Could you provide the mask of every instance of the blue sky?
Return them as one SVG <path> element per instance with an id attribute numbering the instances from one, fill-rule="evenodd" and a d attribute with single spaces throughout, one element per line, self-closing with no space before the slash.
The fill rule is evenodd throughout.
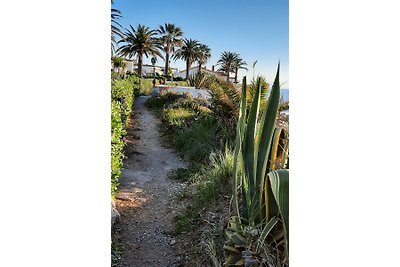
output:
<path id="1" fill-rule="evenodd" d="M 180 27 L 184 33 L 184 37 L 195 39 L 211 47 L 212 56 L 206 65 L 208 69 L 216 63 L 223 51 L 231 51 L 239 53 L 248 65 L 248 70 L 239 70 L 239 79 L 245 75 L 251 79 L 253 75 L 252 62 L 256 60 L 255 75 L 260 74 L 266 77 L 268 81 L 273 82 L 279 58 L 281 62 L 281 73 L 280 77 L 281 83 L 286 83 L 281 87 L 289 89 L 289 61 L 288 56 L 289 50 L 288 35 L 289 21 L 288 0 L 235 0 L 231 1 L 215 0 L 191 1 L 176 0 L 162 1 L 156 0 L 148 1 L 114 0 L 113 8 L 120 10 L 122 17 L 119 22 L 125 29 L 131 24 L 134 28 L 140 23 L 154 29 L 167 22 L 172 23 Z M 181 70 L 185 68 L 185 63 L 178 59 L 175 63 L 173 60 L 171 65 Z M 149 64 L 151 59 L 145 59 L 144 63 Z M 159 59 L 158 65 L 163 65 L 163 61 Z"/>

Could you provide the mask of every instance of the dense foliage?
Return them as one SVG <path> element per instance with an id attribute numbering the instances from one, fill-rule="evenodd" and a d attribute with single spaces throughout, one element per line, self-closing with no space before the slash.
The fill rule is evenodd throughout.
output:
<path id="1" fill-rule="evenodd" d="M 121 170 L 123 157 L 123 150 L 124 144 L 123 137 L 126 133 L 125 128 L 126 123 L 131 111 L 134 100 L 134 89 L 138 87 L 140 79 L 134 76 L 130 76 L 124 79 L 113 79 L 111 86 L 111 193 L 113 197 L 116 195 L 118 186 L 118 179 L 121 174 Z"/>
<path id="2" fill-rule="evenodd" d="M 111 192 L 112 196 L 115 196 L 117 192 L 117 188 L 119 184 L 118 179 L 121 174 L 121 170 L 123 157 L 123 151 L 124 143 L 122 138 L 125 133 L 121 117 L 122 111 L 122 106 L 120 102 L 112 100 L 111 105 Z"/>
<path id="3" fill-rule="evenodd" d="M 289 171 L 285 169 L 287 165 L 288 148 L 287 143 L 282 146 L 282 153 L 278 153 L 282 137 L 286 137 L 280 128 L 276 128 L 276 120 L 278 112 L 280 91 L 279 80 L 279 67 L 265 110 L 260 117 L 261 79 L 257 83 L 257 89 L 254 93 L 252 103 L 248 112 L 246 101 L 246 81 L 244 77 L 241 102 L 236 135 L 234 161 L 234 170 L 232 187 L 233 199 L 233 215 L 230 220 L 229 226 L 226 231 L 227 239 L 224 249 L 226 254 L 224 265 L 229 266 L 266 266 L 275 265 L 286 266 L 289 256 L 288 252 L 289 232 L 288 225 L 289 221 L 288 210 Z M 278 154 L 282 158 L 277 162 Z"/>
<path id="4" fill-rule="evenodd" d="M 209 259 L 213 262 L 246 264 L 252 261 L 276 263 L 283 265 L 288 263 L 288 232 L 285 227 L 287 223 L 279 210 L 280 206 L 273 203 L 286 203 L 287 196 L 285 192 L 277 192 L 276 188 L 287 189 L 288 171 L 278 170 L 288 167 L 288 134 L 286 129 L 279 127 L 276 123 L 279 101 L 279 87 L 275 84 L 271 91 L 265 79 L 260 77 L 248 85 L 244 82 L 241 89 L 230 83 L 214 78 L 207 80 L 204 74 L 199 74 L 189 79 L 190 84 L 206 84 L 211 96 L 209 101 L 193 98 L 189 95 L 180 95 L 173 93 L 167 93 L 148 99 L 146 106 L 157 109 L 161 116 L 170 142 L 189 163 L 189 168 L 175 171 L 173 178 L 196 185 L 197 190 L 195 194 L 184 192 L 180 197 L 183 201 L 189 199 L 191 204 L 176 217 L 176 232 L 181 233 L 189 231 L 203 231 L 194 229 L 201 224 L 204 209 L 212 209 L 211 203 L 219 203 L 235 192 L 236 196 L 231 204 L 237 208 L 230 210 L 235 216 L 225 216 L 218 224 L 213 226 L 215 230 L 207 238 L 200 234 L 206 245 L 196 248 L 192 253 L 193 258 L 190 264 L 196 265 L 204 261 L 204 250 L 208 251 Z M 249 178 L 249 170 L 245 167 L 238 167 L 246 160 L 248 166 L 255 166 L 258 161 L 260 173 L 269 173 L 268 178 L 264 177 L 261 181 L 249 184 L 247 179 L 239 181 L 242 174 Z M 233 152 L 238 127 L 243 131 L 253 129 L 253 133 L 248 133 L 239 139 L 243 146 Z M 228 239 L 224 246 L 225 232 L 224 227 L 229 223 Z M 253 154 L 250 147 L 260 155 L 252 159 L 246 157 Z M 271 140 L 258 146 L 258 138 Z M 272 239 L 279 242 L 275 247 L 270 243 Z M 263 123 L 267 123 L 269 130 L 264 129 Z M 230 182 L 239 187 L 228 187 Z M 236 222 L 236 218 L 240 218 L 240 224 Z M 268 95 L 274 99 L 268 101 Z M 246 193 L 238 190 L 247 189 Z M 285 205 L 282 212 L 287 212 Z M 225 209 L 230 205 L 226 202 Z M 265 162 L 265 172 L 262 171 Z M 271 208 L 266 212 L 266 206 Z M 269 189 L 264 193 L 263 188 Z M 242 239 L 247 241 L 241 244 Z"/>

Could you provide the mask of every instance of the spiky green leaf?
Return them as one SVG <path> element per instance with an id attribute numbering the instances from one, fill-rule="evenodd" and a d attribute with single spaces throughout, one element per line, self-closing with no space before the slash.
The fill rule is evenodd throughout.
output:
<path id="1" fill-rule="evenodd" d="M 286 235 L 287 241 L 289 238 L 289 170 L 285 169 L 279 169 L 281 170 L 276 170 L 269 173 L 268 174 L 269 179 L 274 198 L 278 207 L 279 212 L 282 216 L 285 228 Z"/>

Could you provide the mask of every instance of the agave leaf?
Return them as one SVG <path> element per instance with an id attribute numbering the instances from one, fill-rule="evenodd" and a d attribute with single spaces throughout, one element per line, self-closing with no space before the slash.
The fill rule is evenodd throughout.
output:
<path id="1" fill-rule="evenodd" d="M 243 262 L 242 255 L 240 254 L 229 254 L 226 258 L 224 264 L 224 266 L 243 266 Z"/>
<path id="2" fill-rule="evenodd" d="M 276 170 L 269 173 L 268 174 L 269 179 L 274 198 L 278 207 L 279 212 L 282 216 L 284 225 L 286 239 L 289 243 L 289 170 L 285 169 L 279 169 L 281 170 Z"/>
<path id="3" fill-rule="evenodd" d="M 258 80 L 258 85 L 257 89 L 255 93 L 249 113 L 244 140 L 243 154 L 244 160 L 244 172 L 248 179 L 249 186 L 248 187 L 248 192 L 249 196 L 254 196 L 256 189 L 257 185 L 255 180 L 255 169 L 257 161 L 255 155 L 255 139 L 257 128 L 257 120 L 259 112 L 260 92 L 260 83 Z M 254 203 L 251 203 L 249 213 L 250 224 L 254 224 L 255 220 Z M 245 199 L 248 201 L 248 198 Z"/>
<path id="4" fill-rule="evenodd" d="M 240 253 L 242 252 L 238 249 L 232 246 L 226 245 L 225 246 L 224 244 L 223 249 L 228 251 L 230 253 Z"/>
<path id="5" fill-rule="evenodd" d="M 278 68 L 274 83 L 271 91 L 265 111 L 263 114 L 260 125 L 260 137 L 258 149 L 257 166 L 257 177 L 264 177 L 266 170 L 272 137 L 275 126 L 276 119 L 279 105 L 280 89 L 279 80 L 279 63 Z"/>
<path id="6" fill-rule="evenodd" d="M 267 165 L 267 168 L 272 171 L 276 169 L 276 164 L 278 148 L 279 148 L 279 143 L 281 139 L 281 134 L 284 134 L 284 129 L 280 127 L 276 127 L 274 131 L 274 133 L 272 141 L 270 154 L 269 161 Z M 268 167 L 269 165 L 269 169 Z"/>
<path id="7" fill-rule="evenodd" d="M 270 203 L 267 201 L 262 201 L 262 192 L 266 193 L 265 192 L 269 189 L 264 189 L 263 185 L 265 184 L 265 177 L 270 150 L 270 146 L 273 134 L 275 128 L 275 124 L 278 111 L 280 94 L 279 73 L 280 64 L 278 64 L 277 72 L 265 110 L 262 116 L 260 125 L 259 142 L 257 146 L 256 145 L 257 165 L 256 175 L 257 179 L 256 183 L 261 186 L 259 187 L 260 193 L 260 198 L 259 205 L 260 211 L 263 211 L 262 203 Z M 268 222 L 268 214 L 265 215 Z"/>
<path id="8" fill-rule="evenodd" d="M 244 76 L 242 86 L 242 99 L 239 111 L 239 116 L 236 133 L 235 148 L 234 154 L 233 173 L 233 179 L 232 183 L 233 187 L 232 190 L 233 194 L 233 198 L 234 212 L 236 223 L 240 225 L 240 219 L 239 215 L 240 213 L 238 199 L 238 161 L 238 157 L 241 150 L 241 145 L 243 137 L 244 127 L 244 122 L 246 115 L 246 78 Z"/>
<path id="9" fill-rule="evenodd" d="M 264 228 L 258 240 L 257 247 L 256 246 L 256 251 L 259 252 L 259 250 L 260 246 L 264 243 L 265 239 L 272 229 L 276 224 L 278 222 L 278 218 L 277 217 L 273 217 L 267 224 Z"/>
<path id="10" fill-rule="evenodd" d="M 226 231 L 227 236 L 235 245 L 236 246 L 245 246 L 246 244 L 246 240 L 243 236 L 238 233 L 229 231 Z"/>

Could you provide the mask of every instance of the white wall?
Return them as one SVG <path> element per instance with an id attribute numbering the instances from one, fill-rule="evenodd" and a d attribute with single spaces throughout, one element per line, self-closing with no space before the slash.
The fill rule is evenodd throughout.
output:
<path id="1" fill-rule="evenodd" d="M 202 71 L 206 73 L 211 75 L 215 75 L 218 78 L 224 80 L 226 80 L 226 76 L 222 76 L 212 72 L 211 70 L 206 70 L 202 69 Z M 196 67 L 189 70 L 189 77 L 198 73 L 198 67 Z M 179 72 L 178 73 L 177 71 L 176 76 L 183 78 L 183 79 L 186 78 L 186 71 L 184 70 Z M 233 82 L 234 80 L 234 73 L 231 73 L 230 76 L 230 81 Z"/>

